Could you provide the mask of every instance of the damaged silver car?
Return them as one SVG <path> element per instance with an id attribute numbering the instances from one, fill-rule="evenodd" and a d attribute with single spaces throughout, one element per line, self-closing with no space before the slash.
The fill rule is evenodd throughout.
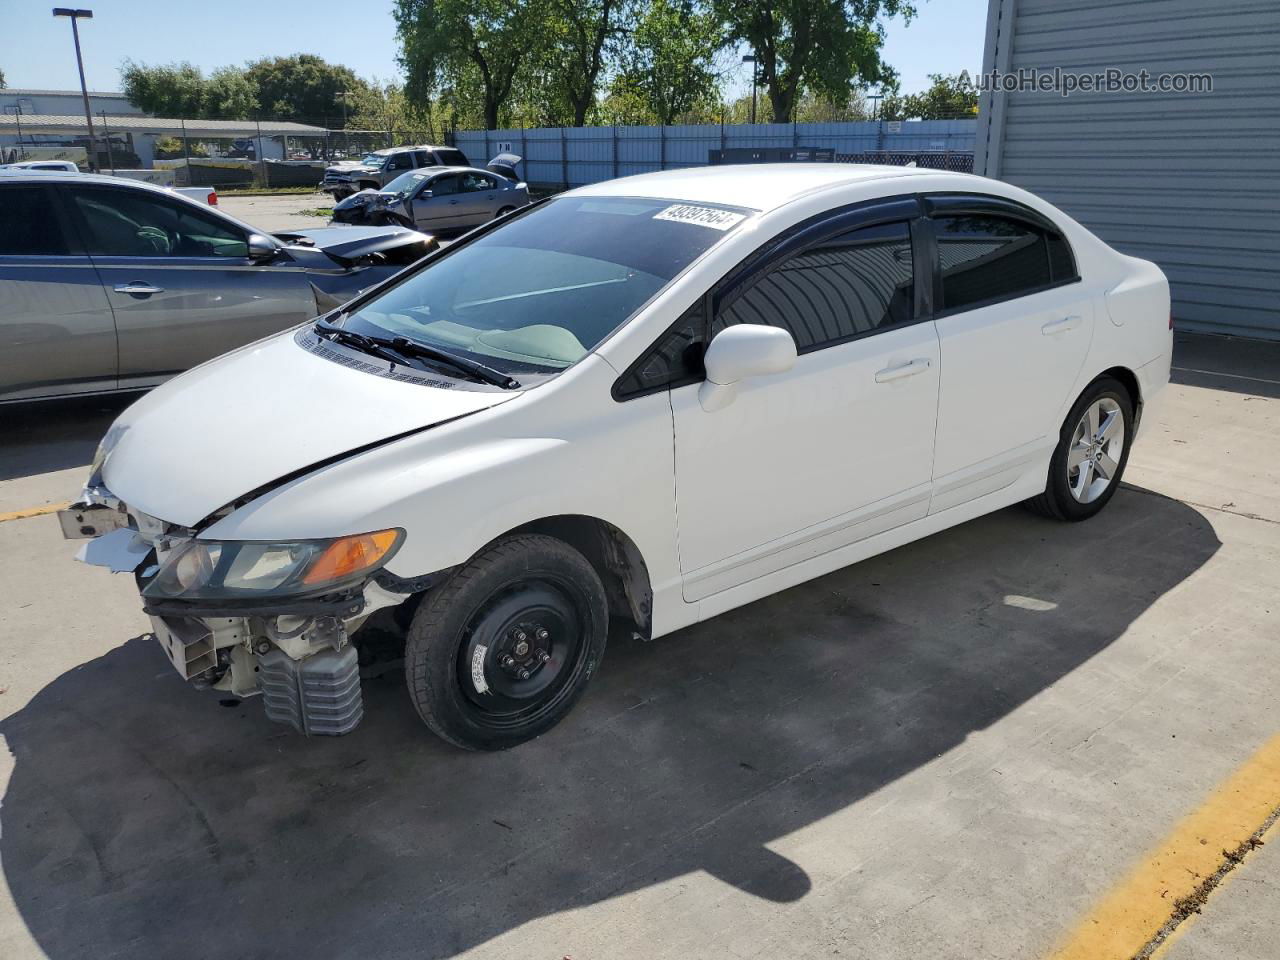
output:
<path id="1" fill-rule="evenodd" d="M 213 208 L 149 184 L 105 176 L 21 171 L 0 173 L 0 361 L 0 403 L 145 389 L 219 354 L 297 324 L 348 301 L 439 247 L 435 237 L 401 226 L 329 227 L 268 235 Z"/>

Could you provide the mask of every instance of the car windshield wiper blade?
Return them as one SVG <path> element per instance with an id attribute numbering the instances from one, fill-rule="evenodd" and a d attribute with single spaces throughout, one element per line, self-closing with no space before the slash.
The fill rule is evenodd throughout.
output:
<path id="1" fill-rule="evenodd" d="M 507 389 L 518 389 L 521 385 L 519 381 L 505 373 L 478 361 L 454 355 L 446 351 L 403 337 L 395 337 L 390 342 L 391 348 L 405 355 L 442 363 L 484 382 Z"/>
<path id="2" fill-rule="evenodd" d="M 334 326 L 324 321 L 317 321 L 316 328 L 321 336 L 352 346 L 361 351 L 388 361 L 394 364 L 406 365 L 404 356 L 394 349 L 390 341 L 384 341 L 379 338 L 371 337 L 340 327 Z"/>
<path id="3" fill-rule="evenodd" d="M 479 362 L 456 356 L 405 337 L 386 338 L 362 334 L 321 320 L 316 322 L 316 329 L 324 336 L 353 346 L 362 351 L 389 361 L 403 364 L 406 359 L 424 360 L 449 367 L 469 378 L 508 389 L 517 389 L 522 385 L 511 376 Z"/>

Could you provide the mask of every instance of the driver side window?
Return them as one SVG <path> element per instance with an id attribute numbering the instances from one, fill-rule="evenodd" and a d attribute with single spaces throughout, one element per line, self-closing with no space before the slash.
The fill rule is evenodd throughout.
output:
<path id="1" fill-rule="evenodd" d="M 124 257 L 201 257 L 244 258 L 248 256 L 247 240 L 240 231 L 176 202 L 141 191 L 109 188 L 77 188 L 70 191 L 72 206 L 82 224 L 87 251 L 90 255 Z"/>
<path id="2" fill-rule="evenodd" d="M 432 181 L 428 187 L 436 197 L 456 194 L 458 191 L 458 179 L 457 175 L 440 176 Z"/>

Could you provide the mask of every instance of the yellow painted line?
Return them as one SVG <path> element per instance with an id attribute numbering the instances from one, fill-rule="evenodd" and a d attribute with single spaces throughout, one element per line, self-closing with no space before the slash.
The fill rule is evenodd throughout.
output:
<path id="1" fill-rule="evenodd" d="M 1262 827 L 1280 804 L 1280 735 L 1274 736 L 1194 811 L 1182 820 L 1160 845 L 1150 852 L 1078 925 L 1051 956 L 1055 960 L 1128 960 L 1144 949 L 1175 913 L 1177 901 L 1192 894 L 1228 860 L 1223 851 L 1235 851 Z"/>
<path id="2" fill-rule="evenodd" d="M 15 520 L 51 514 L 70 506 L 70 502 L 62 502 L 54 504 L 4 513 L 0 513 L 0 523 Z"/>

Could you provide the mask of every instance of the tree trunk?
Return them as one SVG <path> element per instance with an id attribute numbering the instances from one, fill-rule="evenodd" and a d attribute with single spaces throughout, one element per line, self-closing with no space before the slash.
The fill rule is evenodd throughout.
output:
<path id="1" fill-rule="evenodd" d="M 795 91 L 786 89 L 782 84 L 769 85 L 768 92 L 773 114 L 772 123 L 785 123 L 790 122 L 795 100 Z"/>
<path id="2" fill-rule="evenodd" d="M 500 101 L 495 91 L 486 87 L 484 95 L 484 117 L 486 130 L 496 130 L 499 126 L 498 118 L 499 118 Z"/>

